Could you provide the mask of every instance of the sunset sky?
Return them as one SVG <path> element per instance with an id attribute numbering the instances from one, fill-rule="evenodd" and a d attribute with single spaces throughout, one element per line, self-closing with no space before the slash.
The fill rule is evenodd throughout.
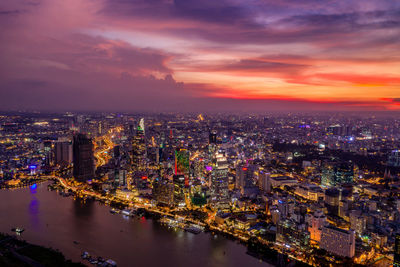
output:
<path id="1" fill-rule="evenodd" d="M 77 110 L 149 111 L 178 110 L 187 111 L 258 110 L 400 110 L 400 0 L 348 0 L 344 1 L 318 0 L 84 0 L 1 0 L 0 5 L 0 109 Z"/>

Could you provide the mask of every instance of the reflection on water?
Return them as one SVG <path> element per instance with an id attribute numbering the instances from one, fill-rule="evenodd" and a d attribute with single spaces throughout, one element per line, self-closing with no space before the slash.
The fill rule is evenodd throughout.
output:
<path id="1" fill-rule="evenodd" d="M 217 263 L 216 266 L 225 266 L 227 265 L 226 258 L 225 250 L 226 248 L 226 242 L 232 242 L 230 241 L 229 241 L 224 238 L 212 237 L 210 235 L 210 238 L 213 238 L 213 242 L 211 242 L 210 251 L 210 253 L 215 262 Z"/>
<path id="2" fill-rule="evenodd" d="M 74 212 L 76 216 L 76 218 L 81 218 L 81 217 L 90 219 L 91 218 L 93 214 L 94 204 L 92 201 L 85 201 L 79 198 L 74 201 L 73 202 Z"/>
<path id="3" fill-rule="evenodd" d="M 27 230 L 21 236 L 29 242 L 52 247 L 60 250 L 69 258 L 75 261 L 81 261 L 80 255 L 84 250 L 93 255 L 115 260 L 119 266 L 191 266 L 195 267 L 220 266 L 270 266 L 246 254 L 246 247 L 219 236 L 215 238 L 206 232 L 196 235 L 180 230 L 172 230 L 144 217 L 123 218 L 122 214 L 111 214 L 108 207 L 92 201 L 83 202 L 78 200 L 74 201 L 72 197 L 61 197 L 54 191 L 48 191 L 46 182 L 36 186 L 15 190 L 0 190 L 0 214 L 7 214 L 7 218 L 0 216 L 0 232 L 10 233 L 11 227 L 18 226 L 23 227 Z"/>
<path id="4" fill-rule="evenodd" d="M 30 186 L 30 190 L 31 194 L 36 194 L 37 184 L 36 183 Z"/>
<path id="5" fill-rule="evenodd" d="M 40 226 L 40 219 L 38 215 L 39 213 L 39 206 L 40 202 L 37 198 L 36 196 L 37 192 L 37 184 L 34 184 L 29 187 L 30 191 L 31 199 L 29 205 L 29 213 L 31 224 L 34 228 L 34 229 L 38 230 Z"/>

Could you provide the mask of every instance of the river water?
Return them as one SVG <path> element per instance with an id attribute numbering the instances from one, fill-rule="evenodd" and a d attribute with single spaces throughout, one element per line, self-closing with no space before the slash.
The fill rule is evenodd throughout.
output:
<path id="1" fill-rule="evenodd" d="M 10 229 L 14 227 L 22 227 L 26 229 L 20 237 L 32 243 L 60 250 L 67 258 L 76 261 L 82 261 L 80 256 L 83 251 L 87 251 L 92 255 L 112 259 L 117 262 L 118 266 L 189 266 L 193 267 L 218 266 L 272 266 L 247 254 L 245 246 L 220 236 L 214 236 L 209 233 L 201 233 L 197 235 L 180 230 L 173 230 L 144 217 L 126 218 L 119 214 L 113 214 L 109 212 L 110 208 L 97 202 L 86 202 L 76 201 L 71 197 L 60 197 L 57 192 L 47 190 L 47 182 L 29 187 L 12 190 L 0 190 L 0 232 L 11 233 Z M 83 263 L 90 265 L 87 261 Z"/>

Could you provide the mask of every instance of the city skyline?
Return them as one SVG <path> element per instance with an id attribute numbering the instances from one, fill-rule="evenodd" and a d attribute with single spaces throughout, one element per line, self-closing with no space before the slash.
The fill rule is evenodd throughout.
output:
<path id="1" fill-rule="evenodd" d="M 273 114 L 233 114 L 171 113 L 135 114 L 108 112 L 31 113 L 9 111 L 0 115 L 0 209 L 5 216 L 0 217 L 0 266 L 20 266 L 22 262 L 36 262 L 48 266 L 160 266 L 322 266 L 397 266 L 399 261 L 400 205 L 400 119 L 383 112 L 380 117 L 370 112 L 338 114 L 319 113 Z M 58 250 L 46 249 L 47 245 Z"/>
<path id="2" fill-rule="evenodd" d="M 59 111 L 72 110 L 95 111 L 244 111 L 387 110 L 400 110 L 400 97 L 398 90 L 400 84 L 399 31 L 400 3 L 393 1 L 312 1 L 238 1 L 234 0 L 216 1 L 85 1 L 15 0 L 0 3 L 0 21 L 4 26 L 0 32 L 0 57 L 3 63 L 0 69 L 0 95 L 2 110 L 36 110 Z"/>

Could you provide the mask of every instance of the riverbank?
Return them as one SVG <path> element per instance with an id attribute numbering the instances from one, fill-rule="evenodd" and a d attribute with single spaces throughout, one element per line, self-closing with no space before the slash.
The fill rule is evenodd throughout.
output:
<path id="1" fill-rule="evenodd" d="M 35 178 L 31 179 L 27 179 L 19 180 L 21 179 L 11 180 L 6 182 L 0 183 L 0 189 L 18 189 L 31 186 L 33 185 L 42 183 L 48 181 L 47 179 Z"/>
<path id="2" fill-rule="evenodd" d="M 42 246 L 31 244 L 23 240 L 18 240 L 15 236 L 2 233 L 0 233 L 0 266 L 13 266 L 17 267 L 24 266 L 32 266 L 36 267 L 47 266 L 70 267 L 84 267 L 85 265 L 67 260 L 64 255 L 60 252 L 51 248 L 47 248 Z"/>
<path id="3" fill-rule="evenodd" d="M 202 220 L 192 218 L 187 214 L 184 216 L 175 212 L 166 212 L 165 210 L 161 210 L 151 206 L 133 204 L 132 202 L 123 200 L 122 199 L 105 201 L 105 197 L 103 196 L 99 198 L 91 192 L 86 195 L 84 190 L 79 190 L 80 197 L 84 196 L 84 199 L 89 196 L 89 199 L 98 201 L 102 203 L 121 210 L 127 208 L 135 208 L 145 217 L 157 221 L 164 217 L 177 218 L 186 224 L 196 224 L 204 228 L 204 231 L 213 236 L 219 235 L 232 241 L 239 243 L 248 249 L 247 254 L 260 260 L 274 265 L 284 266 L 288 265 L 293 266 L 309 266 L 308 264 L 299 261 L 289 254 L 283 254 L 276 250 L 273 246 L 267 245 L 248 235 L 234 233 Z M 71 190 L 71 188 L 56 180 L 56 184 L 66 190 Z M 250 238 L 252 242 L 248 242 Z"/>

